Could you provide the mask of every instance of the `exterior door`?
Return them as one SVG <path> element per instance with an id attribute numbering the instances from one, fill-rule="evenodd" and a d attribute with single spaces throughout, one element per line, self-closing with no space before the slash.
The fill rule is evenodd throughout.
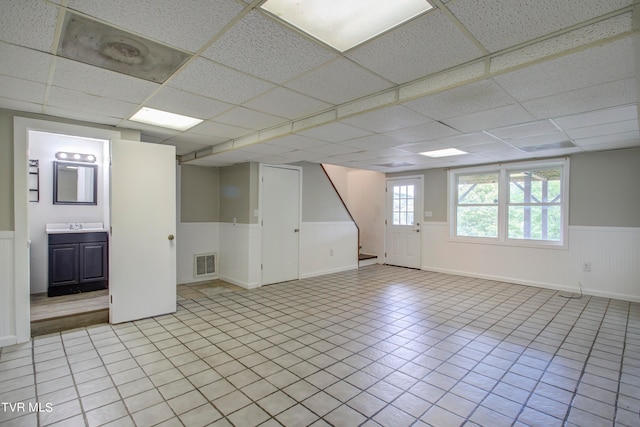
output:
<path id="1" fill-rule="evenodd" d="M 386 264 L 414 268 L 421 268 L 421 248 L 420 223 L 422 208 L 422 178 L 418 177 L 387 180 L 387 208 L 386 231 Z"/>
<path id="2" fill-rule="evenodd" d="M 262 166 L 261 180 L 262 242 L 262 284 L 270 284 L 299 279 L 299 244 L 300 212 L 300 169 L 271 166 Z"/>
<path id="3" fill-rule="evenodd" d="M 109 290 L 110 296 L 110 323 L 116 323 L 176 312 L 176 242 L 174 238 L 176 231 L 176 172 L 175 147 L 131 141 L 112 140 L 111 199 L 110 270 Z"/>

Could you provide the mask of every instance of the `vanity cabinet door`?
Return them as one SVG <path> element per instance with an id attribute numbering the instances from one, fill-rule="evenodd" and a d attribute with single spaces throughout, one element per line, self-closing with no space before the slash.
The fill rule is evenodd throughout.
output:
<path id="1" fill-rule="evenodd" d="M 81 283 L 100 281 L 103 281 L 107 279 L 108 264 L 107 259 L 107 246 L 106 242 L 95 242 L 91 243 L 82 243 L 79 245 L 80 257 L 80 275 L 79 279 Z"/>
<path id="2" fill-rule="evenodd" d="M 75 285 L 79 284 L 78 263 L 79 248 L 77 244 L 69 244 L 49 245 L 49 274 L 50 286 Z"/>

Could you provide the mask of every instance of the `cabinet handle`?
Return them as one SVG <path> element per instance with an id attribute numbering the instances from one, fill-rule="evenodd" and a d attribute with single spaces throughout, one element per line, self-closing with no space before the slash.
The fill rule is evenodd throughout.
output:
<path id="1" fill-rule="evenodd" d="M 174 235 L 170 234 L 169 236 L 168 234 L 168 240 L 172 241 L 175 238 Z"/>

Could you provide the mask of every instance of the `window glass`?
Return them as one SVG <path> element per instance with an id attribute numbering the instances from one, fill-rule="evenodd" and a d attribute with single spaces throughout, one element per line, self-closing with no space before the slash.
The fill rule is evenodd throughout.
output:
<path id="1" fill-rule="evenodd" d="M 468 175 L 457 175 L 456 236 L 475 237 L 489 237 L 494 238 L 498 237 L 498 209 L 499 187 L 499 173 L 493 171 L 492 173 Z"/>
<path id="2" fill-rule="evenodd" d="M 394 185 L 392 190 L 393 198 L 393 225 L 401 225 L 414 226 L 414 185 L 410 184 L 408 185 Z"/>

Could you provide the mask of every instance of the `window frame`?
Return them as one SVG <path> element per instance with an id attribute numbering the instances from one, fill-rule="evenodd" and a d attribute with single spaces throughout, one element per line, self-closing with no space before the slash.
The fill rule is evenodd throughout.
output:
<path id="1" fill-rule="evenodd" d="M 564 249 L 568 249 L 568 224 L 569 202 L 569 169 L 570 165 L 569 158 L 561 158 L 536 161 L 531 161 L 496 164 L 474 167 L 450 169 L 448 176 L 448 190 L 449 198 L 448 203 L 449 241 L 458 242 L 514 246 Z M 508 238 L 508 231 L 509 224 L 508 217 L 508 210 L 511 205 L 509 201 L 509 172 L 524 171 L 531 169 L 557 168 L 561 168 L 561 201 L 560 205 L 561 219 L 560 241 L 518 238 Z M 477 174 L 490 174 L 498 172 L 498 230 L 497 237 L 485 237 L 457 236 L 457 194 L 458 176 Z"/>

